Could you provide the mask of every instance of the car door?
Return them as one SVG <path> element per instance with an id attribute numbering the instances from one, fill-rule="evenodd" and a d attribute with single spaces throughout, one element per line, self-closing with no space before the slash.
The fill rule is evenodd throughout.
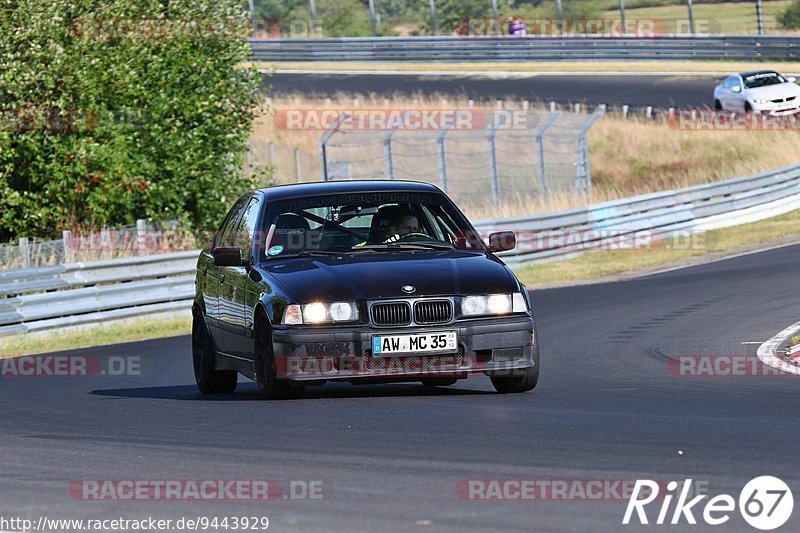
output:
<path id="1" fill-rule="evenodd" d="M 736 103 L 733 98 L 733 93 L 732 88 L 736 80 L 735 76 L 730 76 L 725 79 L 720 90 L 719 99 L 723 109 L 728 111 L 737 110 Z"/>
<path id="2" fill-rule="evenodd" d="M 228 351 L 226 344 L 227 331 L 232 327 L 238 316 L 232 306 L 231 267 L 225 267 L 214 265 L 210 268 L 207 277 L 207 283 L 216 285 L 217 298 L 216 315 L 210 323 L 214 321 L 214 326 L 210 326 L 211 333 L 218 350 L 224 352 Z M 220 237 L 215 243 L 215 247 L 228 247 L 233 246 L 234 235 L 249 197 L 244 197 L 239 199 L 229 213 L 228 219 Z"/>
<path id="3" fill-rule="evenodd" d="M 745 106 L 746 98 L 744 95 L 744 86 L 741 77 L 737 76 L 732 77 L 731 88 L 729 92 L 730 96 L 730 104 L 729 109 L 733 111 L 745 111 Z"/>
<path id="4" fill-rule="evenodd" d="M 255 241 L 256 230 L 263 204 L 258 196 L 254 195 L 249 200 L 233 237 L 233 246 L 241 250 L 247 266 L 243 267 L 226 267 L 226 282 L 227 288 L 230 292 L 230 308 L 235 317 L 231 317 L 229 326 L 225 332 L 226 352 L 239 357 L 248 358 L 252 357 L 253 347 L 253 321 L 255 308 L 259 299 L 261 290 L 258 280 L 250 278 L 251 266 L 255 259 L 253 254 L 258 253 L 258 247 Z"/>

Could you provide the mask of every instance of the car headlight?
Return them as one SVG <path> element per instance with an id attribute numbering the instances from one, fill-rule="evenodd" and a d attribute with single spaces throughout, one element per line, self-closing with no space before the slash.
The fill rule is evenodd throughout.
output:
<path id="1" fill-rule="evenodd" d="M 461 316 L 501 315 L 511 313 L 524 313 L 528 312 L 527 306 L 524 296 L 520 293 L 512 294 L 496 294 L 481 296 L 467 296 L 461 299 Z"/>
<path id="2" fill-rule="evenodd" d="M 335 302 L 329 303 L 315 302 L 309 304 L 301 305 L 295 304 L 287 306 L 284 316 L 283 323 L 288 325 L 307 324 L 314 324 L 330 322 L 345 322 L 358 320 L 359 316 L 357 304 L 354 302 Z"/>
<path id="3" fill-rule="evenodd" d="M 765 104 L 769 103 L 769 100 L 761 98 L 754 98 L 753 101 L 753 103 L 758 104 Z"/>

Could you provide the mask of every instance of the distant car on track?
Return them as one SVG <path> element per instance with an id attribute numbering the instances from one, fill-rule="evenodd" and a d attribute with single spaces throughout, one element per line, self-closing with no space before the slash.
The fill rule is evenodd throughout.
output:
<path id="1" fill-rule="evenodd" d="M 458 208 L 441 190 L 431 184 L 397 181 L 347 181 L 280 186 L 252 191 L 240 197 L 198 259 L 193 319 L 192 351 L 196 383 L 202 392 L 230 392 L 236 389 L 238 372 L 256 381 L 262 397 L 274 399 L 300 395 L 305 385 L 341 380 L 357 383 L 420 381 L 427 386 L 447 386 L 474 373 L 488 374 L 498 393 L 518 393 L 534 389 L 540 372 L 538 342 L 528 291 L 495 253 L 516 247 L 514 232 L 491 233 L 488 247 Z"/>
<path id="2" fill-rule="evenodd" d="M 751 113 L 750 112 L 776 116 L 794 114 L 800 112 L 800 87 L 795 83 L 796 79 L 792 77 L 786 77 L 772 70 L 761 70 L 730 75 L 714 88 L 714 104 L 716 110 Z"/>

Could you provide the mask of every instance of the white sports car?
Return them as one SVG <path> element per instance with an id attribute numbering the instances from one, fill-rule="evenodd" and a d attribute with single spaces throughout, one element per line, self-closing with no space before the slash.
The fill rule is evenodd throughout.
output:
<path id="1" fill-rule="evenodd" d="M 752 112 L 776 116 L 794 114 L 800 112 L 800 87 L 795 83 L 796 79 L 792 77 L 786 77 L 774 71 L 768 70 L 762 70 L 729 75 L 724 81 L 715 87 L 714 92 L 715 109 L 739 112 Z"/>

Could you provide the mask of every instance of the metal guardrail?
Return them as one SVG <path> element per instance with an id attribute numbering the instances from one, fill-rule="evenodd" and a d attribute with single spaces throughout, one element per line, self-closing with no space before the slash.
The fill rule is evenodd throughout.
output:
<path id="1" fill-rule="evenodd" d="M 592 205 L 588 207 L 537 215 L 479 221 L 475 227 L 484 234 L 495 231 L 512 230 L 517 234 L 518 244 L 515 250 L 502 254 L 505 262 L 512 266 L 587 250 L 609 238 L 619 238 L 647 231 L 653 235 L 669 237 L 669 232 L 684 231 L 704 231 L 770 217 L 800 207 L 800 164 L 754 175 Z M 557 232 L 571 239 L 560 246 L 556 239 L 547 239 L 541 244 L 540 234 Z"/>
<path id="2" fill-rule="evenodd" d="M 430 37 L 406 37 L 251 40 L 252 58 L 258 61 L 298 61 L 410 62 L 538 61 L 653 60 L 732 60 L 753 61 L 764 60 L 781 61 L 796 60 L 800 55 L 800 36 L 764 36 L 716 35 L 712 36 L 677 36 L 602 38 L 575 36 L 562 38 L 512 37 L 466 37 L 452 36 Z"/>
<path id="3" fill-rule="evenodd" d="M 478 221 L 474 226 L 483 233 L 507 229 L 514 230 L 518 236 L 518 248 L 501 255 L 510 266 L 517 266 L 576 253 L 576 249 L 591 250 L 593 242 L 606 238 L 605 234 L 628 235 L 643 231 L 657 232 L 663 235 L 671 231 L 684 230 L 690 232 L 703 231 L 768 218 L 800 207 L 800 164 L 750 176 L 592 205 L 585 208 L 519 217 Z M 177 253 L 0 272 L 0 308 L 0 336 L 15 334 L 166 312 L 189 311 L 194 292 L 194 275 L 197 251 Z M 544 232 L 560 232 L 578 237 L 555 245 L 539 247 L 535 239 Z"/>
<path id="4" fill-rule="evenodd" d="M 198 251 L 187 251 L 174 253 L 82 263 L 72 263 L 55 266 L 0 272 L 0 336 L 153 314 L 189 310 L 194 294 L 194 274 Z"/>

